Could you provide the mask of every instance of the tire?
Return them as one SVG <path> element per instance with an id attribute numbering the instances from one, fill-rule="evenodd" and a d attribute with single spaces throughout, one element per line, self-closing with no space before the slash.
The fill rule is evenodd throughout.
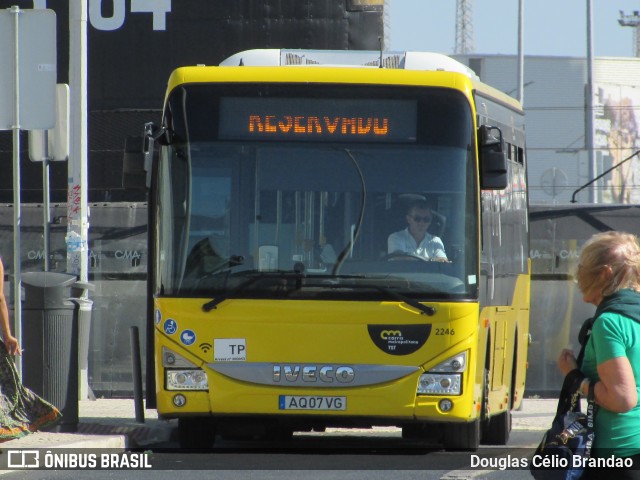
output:
<path id="1" fill-rule="evenodd" d="M 489 445 L 506 445 L 509 439 L 512 425 L 512 418 L 511 411 L 508 407 L 506 411 L 489 418 L 486 431 L 486 434 L 482 442 Z"/>
<path id="2" fill-rule="evenodd" d="M 512 427 L 512 414 L 511 410 L 513 405 L 513 399 L 515 390 L 516 366 L 516 352 L 514 352 L 514 359 L 512 371 L 511 389 L 506 411 L 490 417 L 483 418 L 483 443 L 489 445 L 507 445 Z M 487 370 L 485 375 L 488 375 Z"/>
<path id="3" fill-rule="evenodd" d="M 180 418 L 178 421 L 178 433 L 180 449 L 210 449 L 213 445 L 216 433 L 214 424 L 210 419 L 202 418 Z"/>
<path id="4" fill-rule="evenodd" d="M 475 420 L 471 422 L 459 424 L 447 424 L 444 430 L 444 446 L 446 450 L 473 451 L 474 453 L 478 449 L 480 442 L 480 435 L 481 425 L 480 420 Z"/>
<path id="5" fill-rule="evenodd" d="M 481 401 L 480 421 L 481 423 L 481 442 L 486 443 L 488 438 L 490 435 L 490 429 L 489 424 L 490 420 L 489 415 L 489 369 L 485 368 L 484 372 L 483 389 L 483 395 Z"/>

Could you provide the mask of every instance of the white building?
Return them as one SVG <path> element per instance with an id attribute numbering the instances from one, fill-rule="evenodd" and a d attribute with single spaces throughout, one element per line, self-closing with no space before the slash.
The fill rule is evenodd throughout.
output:
<path id="1" fill-rule="evenodd" d="M 527 147 L 529 174 L 529 197 L 532 204 L 558 204 L 570 202 L 575 191 L 605 171 L 634 154 L 640 147 L 640 119 L 636 119 L 640 106 L 640 58 L 622 58 L 604 57 L 594 59 L 594 86 L 595 130 L 594 134 L 595 172 L 591 171 L 585 132 L 587 62 L 585 58 L 541 56 L 528 56 L 524 63 L 524 105 L 526 113 Z M 596 182 L 577 193 L 575 198 L 578 203 L 587 203 L 593 198 L 596 203 L 623 203 L 640 204 L 640 159 L 634 156 Z M 513 96 L 517 94 L 517 55 L 459 55 L 454 57 L 471 67 L 483 81 Z"/>

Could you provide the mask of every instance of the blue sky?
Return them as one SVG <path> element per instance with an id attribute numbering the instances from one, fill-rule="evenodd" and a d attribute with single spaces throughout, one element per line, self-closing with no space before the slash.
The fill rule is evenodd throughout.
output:
<path id="1" fill-rule="evenodd" d="M 587 0 L 524 0 L 524 55 L 563 56 L 586 57 L 586 20 Z M 453 53 L 455 42 L 455 0 L 390 0 L 391 50 L 418 50 L 438 52 L 448 54 Z M 518 0 L 474 0 L 473 23 L 475 54 L 517 54 L 517 42 Z M 640 9 L 640 0 L 592 0 L 593 20 L 594 55 L 626 57 L 634 56 L 633 28 L 619 26 L 620 10 L 628 14 Z"/>

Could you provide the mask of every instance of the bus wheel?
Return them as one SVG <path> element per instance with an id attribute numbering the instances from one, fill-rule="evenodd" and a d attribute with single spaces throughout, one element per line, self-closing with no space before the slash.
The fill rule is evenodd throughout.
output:
<path id="1" fill-rule="evenodd" d="M 446 450 L 454 450 L 475 451 L 478 449 L 480 442 L 480 420 L 475 420 L 471 422 L 459 424 L 447 424 L 444 430 L 444 446 Z"/>
<path id="2" fill-rule="evenodd" d="M 506 406 L 506 411 L 486 419 L 486 430 L 483 431 L 483 443 L 490 445 L 507 445 L 512 427 L 512 415 L 511 410 L 513 406 L 513 400 L 515 393 L 517 351 L 514 351 L 510 396 Z"/>
<path id="3" fill-rule="evenodd" d="M 490 376 L 489 369 L 485 368 L 484 372 L 483 389 L 483 394 L 481 402 L 481 410 L 480 414 L 481 428 L 481 439 L 482 443 L 486 443 L 487 439 L 490 435 L 489 418 L 489 388 Z"/>
<path id="4" fill-rule="evenodd" d="M 178 433 L 180 449 L 207 449 L 212 447 L 216 435 L 214 423 L 209 419 L 202 418 L 180 418 L 178 421 Z"/>
<path id="5" fill-rule="evenodd" d="M 510 434 L 512 421 L 511 411 L 508 406 L 506 411 L 489 418 L 485 437 L 482 442 L 489 445 L 506 445 L 508 442 Z"/>

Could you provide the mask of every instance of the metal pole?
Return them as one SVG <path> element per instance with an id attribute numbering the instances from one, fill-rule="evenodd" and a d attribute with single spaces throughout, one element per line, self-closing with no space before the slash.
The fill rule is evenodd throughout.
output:
<path id="1" fill-rule="evenodd" d="M 522 105 L 524 101 L 524 81 L 523 77 L 524 71 L 524 55 L 523 51 L 524 37 L 524 0 L 519 0 L 518 23 L 518 53 L 517 86 L 518 89 L 517 98 Z"/>
<path id="2" fill-rule="evenodd" d="M 44 272 L 49 271 L 50 232 L 51 215 L 50 214 L 50 195 L 49 172 L 49 163 L 50 153 L 48 147 L 48 131 L 44 130 L 44 143 L 45 157 L 42 164 L 43 184 L 43 232 L 44 236 L 43 240 L 44 248 Z"/>
<path id="3" fill-rule="evenodd" d="M 14 16 L 14 91 L 15 97 L 14 124 L 12 128 L 13 138 L 13 232 L 13 264 L 14 286 L 13 290 L 14 314 L 14 334 L 20 345 L 22 344 L 21 300 L 21 239 L 20 235 L 21 225 L 21 205 L 20 158 L 20 115 L 19 60 L 19 22 L 20 8 L 13 5 L 9 10 Z M 22 375 L 22 362 L 20 356 L 15 356 L 16 367 L 20 376 Z"/>
<path id="4" fill-rule="evenodd" d="M 71 104 L 71 149 L 68 164 L 68 187 L 67 210 L 68 221 L 67 238 L 67 272 L 78 275 L 81 282 L 88 282 L 88 229 L 87 180 L 87 71 L 87 0 L 77 0 L 69 3 L 70 53 L 69 76 L 72 99 Z"/>
<path id="5" fill-rule="evenodd" d="M 593 105 L 594 89 L 593 80 L 594 76 L 593 57 L 593 48 L 594 44 L 592 22 L 593 24 L 592 4 L 592 0 L 587 0 L 587 82 L 585 92 L 586 99 L 585 124 L 585 138 L 588 155 L 589 175 L 590 179 L 595 179 L 597 175 L 597 166 L 595 157 L 594 142 L 594 112 Z M 594 182 L 591 187 L 589 197 L 590 203 L 598 203 L 598 189 L 597 182 Z"/>

